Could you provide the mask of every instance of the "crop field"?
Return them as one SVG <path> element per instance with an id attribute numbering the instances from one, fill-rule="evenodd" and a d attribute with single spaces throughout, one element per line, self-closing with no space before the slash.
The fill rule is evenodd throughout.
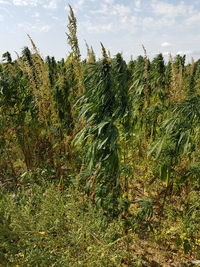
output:
<path id="1" fill-rule="evenodd" d="M 200 262 L 200 70 L 200 60 L 187 62 L 185 56 L 170 56 L 167 62 L 160 53 L 151 60 L 144 46 L 144 54 L 127 62 L 119 52 L 113 58 L 101 42 L 102 56 L 98 59 L 93 49 L 86 42 L 87 58 L 82 60 L 77 35 L 77 22 L 72 8 L 70 7 L 67 38 L 71 50 L 67 57 L 59 61 L 52 57 L 42 57 L 37 46 L 29 35 L 30 48 L 25 47 L 14 61 L 9 52 L 5 52 L 0 63 L 0 266 L 100 267 L 161 266 L 198 266 Z"/>

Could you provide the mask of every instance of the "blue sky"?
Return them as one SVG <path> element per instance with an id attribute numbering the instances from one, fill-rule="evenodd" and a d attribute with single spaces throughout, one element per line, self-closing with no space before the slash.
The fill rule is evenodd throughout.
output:
<path id="1" fill-rule="evenodd" d="M 124 57 L 128 60 L 132 54 L 134 58 L 143 53 L 142 44 L 146 47 L 149 56 L 151 57 L 160 52 L 167 56 L 171 52 L 173 55 L 186 53 L 189 59 L 193 56 L 195 59 L 200 58 L 200 0 L 184 0 L 186 1 L 173 0 L 69 0 L 0 0 L 0 54 L 9 50 L 14 57 L 14 51 L 20 52 L 24 46 L 30 46 L 26 33 L 30 34 L 43 56 L 49 55 L 53 55 L 58 59 L 65 57 L 69 50 L 66 35 L 67 29 L 68 3 L 73 7 L 78 21 L 78 33 L 80 46 L 83 57 L 86 55 L 85 39 L 89 45 L 92 45 L 97 55 L 100 56 L 100 40 L 109 51 L 110 49 L 112 56 L 118 52 L 123 52 Z"/>

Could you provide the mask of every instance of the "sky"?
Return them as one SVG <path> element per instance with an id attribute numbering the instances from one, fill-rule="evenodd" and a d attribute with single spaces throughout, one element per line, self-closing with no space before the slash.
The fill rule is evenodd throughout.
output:
<path id="1" fill-rule="evenodd" d="M 144 45 L 149 56 L 152 57 L 161 52 L 167 57 L 170 52 L 172 55 L 181 54 L 186 54 L 189 60 L 193 57 L 195 59 L 200 58 L 200 0 L 187 0 L 183 1 L 177 0 L 65 0 L 0 0 L 0 57 L 4 52 L 9 51 L 15 58 L 15 50 L 19 55 L 25 45 L 31 47 L 27 34 L 29 34 L 39 49 L 42 56 L 46 57 L 47 55 L 54 56 L 58 59 L 65 58 L 70 50 L 68 45 L 66 36 L 69 10 L 68 4 L 70 4 L 74 10 L 78 25 L 78 35 L 82 58 L 86 57 L 85 39 L 94 50 L 99 58 L 101 53 L 100 42 L 114 55 L 118 52 L 122 52 L 125 59 L 129 60 L 132 55 L 134 58 L 143 53 L 142 45 Z"/>

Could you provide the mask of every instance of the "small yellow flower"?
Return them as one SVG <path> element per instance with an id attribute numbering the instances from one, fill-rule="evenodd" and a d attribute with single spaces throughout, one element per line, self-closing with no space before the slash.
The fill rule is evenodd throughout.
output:
<path id="1" fill-rule="evenodd" d="M 126 198 L 128 195 L 126 192 L 122 195 L 122 198 Z"/>
<path id="2" fill-rule="evenodd" d="M 39 232 L 40 235 L 45 235 L 47 233 L 45 232 Z"/>

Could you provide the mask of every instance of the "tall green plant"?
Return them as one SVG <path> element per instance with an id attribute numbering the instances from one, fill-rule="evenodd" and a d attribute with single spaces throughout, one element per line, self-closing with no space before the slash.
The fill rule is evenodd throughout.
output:
<path id="1" fill-rule="evenodd" d="M 111 65 L 105 55 L 103 59 L 94 64 L 89 64 L 87 72 L 87 77 L 85 77 L 85 85 L 86 91 L 84 95 L 83 106 L 81 110 L 81 116 L 85 116 L 85 127 L 77 137 L 84 139 L 84 143 L 87 147 L 86 159 L 85 163 L 87 167 L 88 173 L 86 181 L 86 188 L 88 193 L 93 200 L 107 212 L 111 215 L 115 215 L 119 195 L 120 195 L 119 172 L 118 145 L 117 146 L 118 130 L 115 125 L 115 122 L 117 118 L 115 111 L 117 102 L 115 96 L 116 92 L 112 80 Z"/>
<path id="2" fill-rule="evenodd" d="M 83 88 L 82 81 L 83 75 L 81 61 L 81 56 L 78 42 L 77 33 L 77 21 L 73 10 L 71 6 L 69 5 L 70 12 L 68 18 L 68 30 L 69 32 L 67 33 L 68 43 L 70 45 L 71 49 L 71 57 L 70 55 L 71 62 L 73 66 L 76 80 L 77 82 L 78 92 L 77 92 L 79 95 L 83 93 Z"/>

